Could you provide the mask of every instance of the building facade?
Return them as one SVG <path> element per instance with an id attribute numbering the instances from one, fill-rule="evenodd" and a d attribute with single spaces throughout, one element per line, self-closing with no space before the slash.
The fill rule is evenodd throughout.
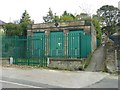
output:
<path id="1" fill-rule="evenodd" d="M 85 58 L 92 52 L 96 49 L 96 31 L 91 23 L 92 22 L 86 21 L 68 21 L 70 22 L 66 22 L 48 23 L 44 23 L 28 25 L 27 35 L 31 37 L 33 37 L 33 39 L 42 39 L 38 42 L 33 42 L 33 47 L 31 48 L 36 48 L 36 50 L 38 50 L 38 48 L 41 49 L 37 52 L 37 51 L 35 52 L 37 53 L 43 51 L 45 51 L 45 55 L 52 57 L 61 56 L 65 56 L 73 58 Z M 43 53 L 39 53 L 41 54 Z M 43 49 L 44 47 L 44 50 Z"/>

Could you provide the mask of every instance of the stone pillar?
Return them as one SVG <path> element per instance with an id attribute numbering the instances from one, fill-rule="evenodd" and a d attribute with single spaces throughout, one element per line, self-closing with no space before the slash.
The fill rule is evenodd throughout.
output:
<path id="1" fill-rule="evenodd" d="M 50 49 L 49 46 L 49 40 L 50 36 L 49 38 L 50 31 L 45 31 L 45 55 L 48 56 L 49 54 Z"/>
<path id="2" fill-rule="evenodd" d="M 32 30 L 27 30 L 27 36 L 32 36 L 33 33 Z"/>
<path id="3" fill-rule="evenodd" d="M 68 52 L 68 30 L 64 30 L 64 55 L 67 56 Z"/>

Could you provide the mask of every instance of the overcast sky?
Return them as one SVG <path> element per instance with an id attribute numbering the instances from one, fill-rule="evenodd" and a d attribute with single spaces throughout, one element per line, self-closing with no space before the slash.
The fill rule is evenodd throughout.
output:
<path id="1" fill-rule="evenodd" d="M 57 13 L 55 14 L 60 15 L 64 12 L 63 11 L 67 10 L 69 12 L 73 14 L 78 14 L 82 12 L 86 12 L 90 14 L 91 14 L 91 15 L 96 13 L 97 9 L 104 5 L 112 5 L 116 7 L 118 7 L 118 3 L 120 0 L 0 0 L 0 20 L 4 21 L 5 22 L 13 21 L 15 20 L 19 20 L 21 18 L 22 14 L 25 11 L 23 10 L 27 10 L 31 18 L 31 19 L 35 21 L 35 23 L 42 23 L 43 21 L 42 17 L 46 15 L 50 7 L 52 9 L 53 13 Z"/>

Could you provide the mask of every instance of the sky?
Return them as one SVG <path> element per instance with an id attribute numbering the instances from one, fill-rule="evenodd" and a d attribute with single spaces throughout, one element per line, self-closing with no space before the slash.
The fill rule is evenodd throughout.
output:
<path id="1" fill-rule="evenodd" d="M 120 0 L 0 0 L 0 20 L 1 20 L 7 23 L 10 22 L 12 22 L 16 20 L 20 20 L 21 16 L 26 9 L 29 14 L 32 20 L 34 20 L 35 23 L 42 23 L 43 21 L 43 16 L 46 16 L 48 11 L 50 7 L 53 12 L 53 14 L 56 13 L 56 15 L 61 15 L 65 10 L 70 13 L 75 14 L 79 14 L 83 12 L 85 13 L 86 12 L 90 14 L 91 15 L 96 13 L 97 9 L 98 9 L 104 5 L 112 5 L 116 7 L 118 7 L 118 3 Z"/>

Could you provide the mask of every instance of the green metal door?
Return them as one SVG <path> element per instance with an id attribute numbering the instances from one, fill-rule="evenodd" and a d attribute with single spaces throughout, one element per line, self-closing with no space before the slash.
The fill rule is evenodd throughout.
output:
<path id="1" fill-rule="evenodd" d="M 81 34 L 81 52 L 80 50 L 81 54 L 81 58 L 87 58 L 87 57 L 91 51 L 91 35 L 89 34 Z"/>
<path id="2" fill-rule="evenodd" d="M 80 58 L 81 56 L 81 47 L 80 49 L 81 45 L 81 34 L 85 33 L 81 30 L 71 30 L 73 31 L 69 31 L 68 38 L 68 56 L 72 58 Z"/>
<path id="3" fill-rule="evenodd" d="M 33 49 L 32 53 L 33 51 L 33 56 L 36 57 L 43 57 L 45 53 L 45 33 L 43 32 L 35 32 L 33 35 Z"/>
<path id="4" fill-rule="evenodd" d="M 52 57 L 60 57 L 64 56 L 64 33 L 59 31 L 55 31 L 57 32 L 50 32 L 50 41 L 49 39 L 50 43 L 50 50 L 49 55 Z"/>

